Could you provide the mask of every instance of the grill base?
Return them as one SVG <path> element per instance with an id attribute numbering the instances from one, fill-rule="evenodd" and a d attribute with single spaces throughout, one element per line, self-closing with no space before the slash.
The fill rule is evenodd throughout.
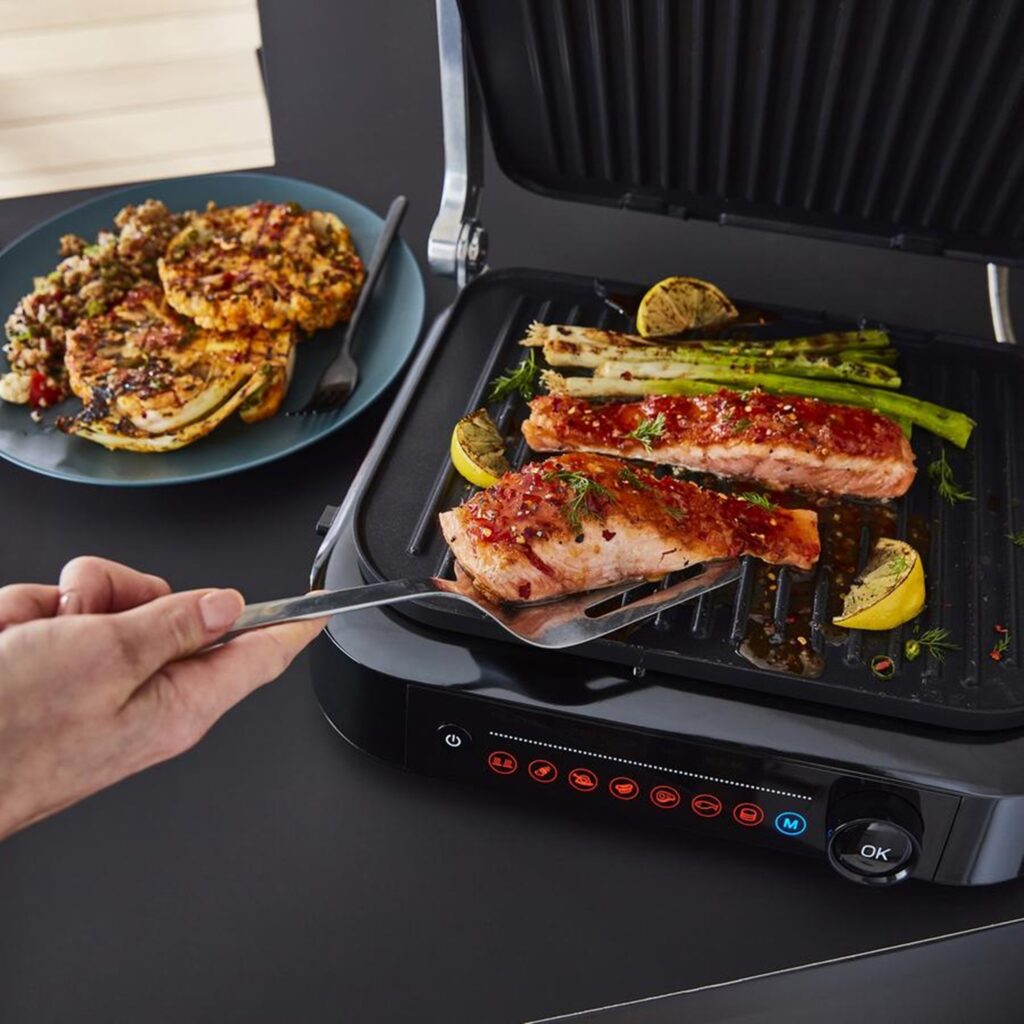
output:
<path id="1" fill-rule="evenodd" d="M 946 627 L 960 648 L 940 663 L 926 656 L 911 664 L 900 657 L 914 624 L 886 633 L 830 634 L 827 625 L 832 582 L 828 554 L 843 541 L 831 532 L 832 516 L 822 515 L 824 558 L 814 574 L 772 570 L 750 559 L 738 585 L 672 611 L 623 638 L 608 638 L 574 649 L 575 654 L 642 675 L 651 670 L 684 680 L 734 686 L 908 720 L 972 730 L 993 730 L 1024 726 L 1024 681 L 1015 638 L 1021 636 L 1019 575 L 1024 569 L 1024 554 L 1007 537 L 1024 526 L 1020 497 L 1024 475 L 1015 405 L 1024 383 L 1024 354 L 980 340 L 938 336 L 891 328 L 907 393 L 963 409 L 980 423 L 966 453 L 946 447 L 957 479 L 978 500 L 952 507 L 943 503 L 929 482 L 926 467 L 941 452 L 939 440 L 917 429 L 912 440 L 920 473 L 909 494 L 886 510 L 860 508 L 855 529 L 862 560 L 879 530 L 909 539 L 923 553 L 928 581 L 928 602 L 917 628 Z M 360 498 L 353 532 L 365 577 L 378 580 L 451 573 L 451 560 L 436 525 L 437 512 L 464 501 L 473 491 L 451 468 L 446 443 L 455 420 L 485 403 L 489 380 L 523 357 L 518 342 L 532 319 L 625 328 L 589 279 L 534 271 L 505 271 L 486 274 L 461 293 L 440 341 L 378 467 Z M 805 634 L 819 673 L 811 677 L 756 666 L 739 651 L 767 617 L 781 636 L 791 642 L 797 630 Z M 507 637 L 480 614 L 451 603 L 423 602 L 402 613 L 426 625 L 508 643 Z M 767 307 L 780 317 L 774 328 L 780 335 L 811 333 L 857 323 L 822 313 Z M 494 419 L 509 439 L 512 462 L 518 466 L 530 455 L 518 432 L 527 407 L 515 397 L 490 408 Z M 872 656 L 885 653 L 898 663 L 895 678 L 882 683 L 868 669 Z M 1011 647 L 1000 663 L 989 658 L 997 624 L 1010 630 Z M 603 287 L 610 293 L 637 293 L 637 286 L 608 282 Z"/>
<path id="2" fill-rule="evenodd" d="M 828 833 L 845 801 L 871 793 L 908 804 L 921 821 L 921 856 L 911 876 L 947 885 L 982 885 L 1017 878 L 1024 862 L 1024 732 L 965 737 L 958 733 L 830 709 L 648 672 L 642 680 L 594 660 L 558 653 L 539 657 L 535 650 L 426 628 L 386 609 L 369 609 L 335 617 L 312 651 L 314 689 L 327 719 L 344 738 L 369 754 L 406 769 L 483 786 L 511 802 L 512 813 L 582 813 L 605 817 L 618 828 L 651 827 L 687 834 L 708 834 L 824 861 Z M 351 531 L 345 528 L 333 550 L 323 580 L 327 587 L 353 586 L 362 575 Z M 568 773 L 582 766 L 595 772 L 599 787 L 587 794 L 568 784 Z M 552 784 L 540 784 L 528 774 L 533 759 L 549 760 L 560 772 Z M 501 776 L 488 767 L 489 754 L 500 749 L 518 761 L 515 773 Z M 635 799 L 615 798 L 608 787 L 620 776 L 635 780 L 640 791 Z M 696 814 L 690 806 L 701 795 L 721 802 L 722 811 L 710 819 Z M 807 822 L 805 831 L 783 834 L 774 827 L 778 815 L 798 823 L 794 811 Z M 466 729 L 464 745 L 445 746 L 441 726 Z M 654 804 L 654 793 L 665 785 L 681 795 L 674 806 Z"/>

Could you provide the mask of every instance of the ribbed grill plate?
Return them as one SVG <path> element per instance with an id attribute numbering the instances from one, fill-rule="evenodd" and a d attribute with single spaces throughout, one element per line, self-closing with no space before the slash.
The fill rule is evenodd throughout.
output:
<path id="1" fill-rule="evenodd" d="M 889 328 L 900 353 L 905 392 L 965 410 L 980 423 L 966 452 L 945 446 L 958 482 L 978 500 L 950 507 L 939 498 L 925 470 L 941 449 L 938 440 L 918 428 L 912 440 L 920 473 L 908 495 L 893 504 L 896 536 L 910 537 L 924 555 L 929 598 L 920 629 L 944 625 L 960 648 L 940 663 L 924 655 L 911 664 L 901 657 L 907 629 L 884 633 L 852 632 L 839 644 L 829 639 L 826 614 L 832 582 L 825 567 L 807 575 L 772 570 L 751 559 L 739 584 L 661 616 L 624 639 L 603 639 L 573 652 L 625 666 L 967 729 L 996 729 L 1024 725 L 1024 673 L 1021 669 L 1023 551 L 1007 535 L 1024 529 L 1021 399 L 1024 389 L 1024 353 L 989 341 L 935 336 Z M 356 523 L 357 544 L 367 578 L 386 579 L 451 573 L 451 560 L 437 526 L 437 513 L 462 502 L 474 491 L 451 468 L 447 450 L 451 430 L 458 418 L 486 403 L 488 381 L 523 358 L 518 342 L 531 320 L 621 326 L 588 279 L 530 271 L 489 272 L 462 292 L 436 353 L 378 471 L 362 497 Z M 813 605 L 807 648 L 825 661 L 818 679 L 755 667 L 737 651 L 752 615 L 767 615 L 781 631 L 806 626 L 789 622 L 796 600 Z M 506 635 L 472 610 L 453 602 L 403 606 L 403 613 L 435 626 L 503 639 Z M 518 429 L 528 410 L 517 397 L 489 407 L 507 438 L 514 465 L 530 457 Z M 851 325 L 851 321 L 780 309 L 782 334 L 800 334 Z M 896 677 L 883 683 L 867 668 L 873 655 L 890 654 L 897 663 Z M 997 624 L 1009 630 L 1010 646 L 1001 662 L 990 658 Z M 821 517 L 825 553 L 835 542 L 827 515 Z M 607 284 L 611 291 L 636 291 L 635 286 Z M 857 538 L 864 556 L 867 536 Z"/>

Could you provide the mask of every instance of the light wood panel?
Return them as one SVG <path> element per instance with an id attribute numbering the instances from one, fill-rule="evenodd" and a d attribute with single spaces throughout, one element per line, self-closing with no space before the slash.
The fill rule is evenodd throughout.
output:
<path id="1" fill-rule="evenodd" d="M 256 56 L 261 37 L 255 0 L 32 0 L 0 0 L 0 197 L 131 182 L 150 178 L 273 165 L 274 159 L 270 123 Z"/>

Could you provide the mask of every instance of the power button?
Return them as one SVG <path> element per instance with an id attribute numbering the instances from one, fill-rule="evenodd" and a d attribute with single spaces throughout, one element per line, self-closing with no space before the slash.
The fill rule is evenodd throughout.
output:
<path id="1" fill-rule="evenodd" d="M 470 748 L 472 744 L 472 735 L 464 728 L 454 724 L 444 724 L 437 729 L 437 740 L 444 749 L 454 752 L 464 751 Z"/>

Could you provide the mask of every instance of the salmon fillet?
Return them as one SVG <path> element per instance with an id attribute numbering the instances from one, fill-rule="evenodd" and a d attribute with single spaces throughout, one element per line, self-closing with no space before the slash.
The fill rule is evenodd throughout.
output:
<path id="1" fill-rule="evenodd" d="M 870 498 L 894 498 L 906 493 L 915 477 L 914 453 L 897 423 L 873 411 L 794 396 L 780 397 L 757 391 L 744 394 L 724 389 L 716 393 L 694 397 L 650 396 L 640 402 L 595 404 L 565 395 L 542 396 L 531 403 L 531 414 L 522 429 L 529 446 L 536 451 L 580 450 L 618 455 L 731 477 L 749 478 L 774 489 L 796 488 Z"/>
<path id="2" fill-rule="evenodd" d="M 808 569 L 821 553 L 815 511 L 766 508 L 671 477 L 658 478 L 651 470 L 602 455 L 567 453 L 504 475 L 497 483 L 460 506 L 440 514 L 442 532 L 455 557 L 484 596 L 497 601 L 535 601 L 593 589 L 635 578 L 657 577 L 703 561 L 750 554 L 769 562 Z"/>

